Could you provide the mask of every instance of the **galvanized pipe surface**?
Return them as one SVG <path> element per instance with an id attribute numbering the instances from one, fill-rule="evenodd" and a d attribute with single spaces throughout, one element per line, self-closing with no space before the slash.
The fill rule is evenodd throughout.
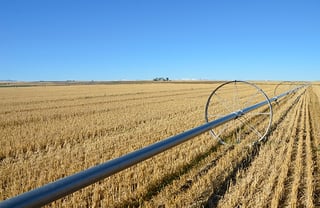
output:
<path id="1" fill-rule="evenodd" d="M 37 207 L 45 205 L 49 203 L 72 193 L 78 190 L 123 170 L 149 158 L 199 135 L 213 128 L 223 124 L 242 115 L 269 103 L 270 101 L 266 100 L 256 104 L 235 112 L 231 113 L 213 121 L 204 124 L 171 137 L 135 151 L 93 167 L 56 181 L 6 200 L 1 202 L 0 203 L 0 208 L 26 207 Z M 268 99 L 272 102 L 292 93 L 304 86 L 302 86 L 286 92 L 278 96 Z"/>

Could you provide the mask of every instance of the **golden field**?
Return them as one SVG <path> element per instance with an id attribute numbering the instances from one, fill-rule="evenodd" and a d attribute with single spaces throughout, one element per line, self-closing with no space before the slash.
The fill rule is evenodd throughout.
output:
<path id="1" fill-rule="evenodd" d="M 209 95 L 220 83 L 145 83 L 141 83 L 78 85 L 11 87 L 0 88 L 0 200 L 6 199 L 125 154 L 204 123 L 204 110 Z M 145 161 L 54 202 L 48 205 L 52 207 L 287 207 L 320 207 L 320 85 L 314 84 L 282 99 L 273 104 L 273 121 L 266 141 L 255 147 L 247 145 L 257 139 L 257 134 L 246 132 L 247 138 L 235 145 L 220 145 L 208 132 Z M 275 82 L 256 82 L 270 98 L 295 86 L 291 84 L 279 85 Z M 245 105 L 261 101 L 259 96 L 251 96 L 248 90 L 237 91 L 234 97 L 235 89 L 227 89 L 223 96 L 244 100 Z M 246 117 L 246 122 L 250 122 L 255 129 L 263 129 L 268 122 L 253 115 Z M 244 123 L 230 122 L 226 128 L 222 128 L 221 136 L 226 137 L 239 131 L 238 126 Z M 214 105 L 214 114 L 228 110 L 222 105 Z M 229 105 L 240 106 L 234 102 Z"/>

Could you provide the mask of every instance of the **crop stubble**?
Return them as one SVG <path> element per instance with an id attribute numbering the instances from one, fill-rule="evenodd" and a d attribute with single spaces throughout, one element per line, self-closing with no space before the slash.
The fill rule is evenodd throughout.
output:
<path id="1" fill-rule="evenodd" d="M 1 186 L 0 199 L 2 200 L 116 157 L 196 126 L 202 124 L 204 107 L 208 95 L 218 85 L 212 84 L 141 84 L 33 87 L 0 89 L 0 115 L 1 171 L 0 182 Z M 49 206 L 89 207 L 191 207 L 214 206 L 225 207 L 246 206 L 250 207 L 303 206 L 312 207 L 319 206 L 319 154 L 320 150 L 319 135 L 320 108 L 319 103 L 320 89 L 318 85 L 313 85 L 305 93 L 299 92 L 282 100 L 274 106 L 275 111 L 272 129 L 267 141 L 256 148 L 249 147 L 245 141 L 238 145 L 226 147 L 219 145 L 207 133 L 106 179 L 50 204 Z M 258 83 L 271 97 L 275 85 Z M 251 118 L 253 122 L 264 126 L 264 122 Z M 247 142 L 254 140 L 254 135 L 248 135 Z"/>

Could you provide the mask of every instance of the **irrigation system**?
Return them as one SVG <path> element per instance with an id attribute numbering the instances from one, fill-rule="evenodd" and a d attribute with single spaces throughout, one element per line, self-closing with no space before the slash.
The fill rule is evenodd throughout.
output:
<path id="1" fill-rule="evenodd" d="M 203 133 L 209 131 L 222 144 L 227 145 L 239 143 L 249 132 L 253 132 L 256 138 L 254 143 L 259 142 L 265 139 L 270 127 L 272 120 L 272 107 L 271 103 L 277 101 L 281 98 L 294 93 L 306 86 L 305 84 L 294 88 L 269 99 L 267 95 L 258 87 L 254 84 L 244 81 L 235 80 L 223 83 L 214 90 L 210 95 L 207 102 L 205 110 L 205 118 L 206 122 L 204 124 L 165 139 L 122 156 L 61 179 L 30 191 L 0 202 L 0 208 L 9 207 L 37 207 L 42 206 L 61 198 L 125 169 L 193 138 Z M 251 118 L 256 118 L 260 117 L 268 122 L 267 126 L 259 129 L 254 123 L 250 123 Z M 233 137 L 223 138 L 224 132 L 230 128 L 234 128 L 235 133 Z M 250 88 L 253 94 L 243 96 L 238 92 L 248 91 Z M 261 99 L 259 102 L 249 105 L 253 101 Z M 230 100 L 225 97 L 225 95 L 230 97 L 230 91 L 232 95 Z M 242 127 L 237 129 L 237 125 Z M 220 109 L 218 113 L 216 109 Z"/>

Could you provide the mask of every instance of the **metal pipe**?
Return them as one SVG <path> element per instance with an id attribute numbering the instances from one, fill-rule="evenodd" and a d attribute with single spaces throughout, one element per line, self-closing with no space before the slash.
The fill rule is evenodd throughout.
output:
<path id="1" fill-rule="evenodd" d="M 186 141 L 207 131 L 213 128 L 223 124 L 242 115 L 269 103 L 270 101 L 266 100 L 238 111 L 231 113 L 213 121 L 209 122 L 166 139 L 155 143 L 148 146 L 114 159 L 64 178 L 60 179 L 56 181 L 6 200 L 0 203 L 0 208 L 9 207 L 7 208 L 20 207 L 37 207 L 45 205 L 49 203 L 72 193 L 78 190 L 114 174 L 149 158 Z M 302 86 L 286 92 L 278 96 L 271 98 L 270 102 L 276 101 L 280 98 L 292 93 L 304 86 Z"/>

